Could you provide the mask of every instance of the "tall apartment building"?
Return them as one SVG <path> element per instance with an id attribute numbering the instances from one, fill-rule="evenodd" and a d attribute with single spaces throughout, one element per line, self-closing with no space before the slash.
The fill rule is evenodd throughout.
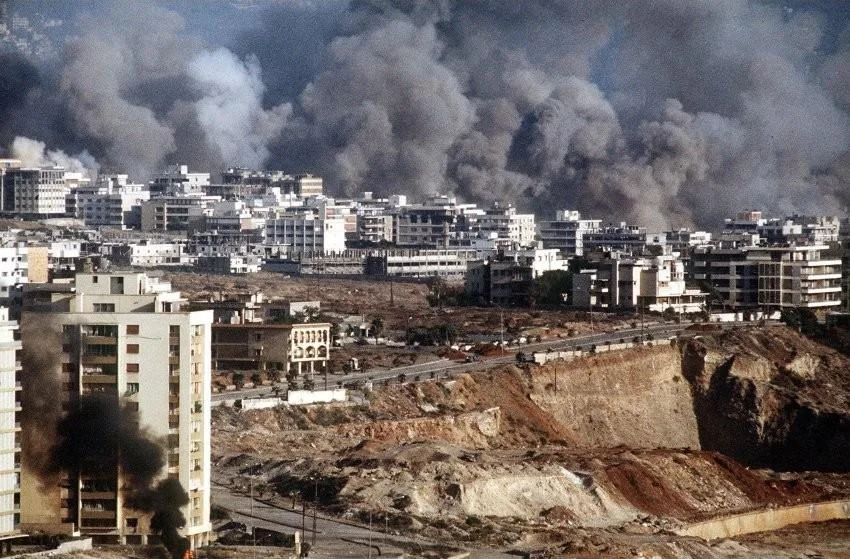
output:
<path id="1" fill-rule="evenodd" d="M 9 320 L 9 308 L 0 307 L 0 554 L 5 541 L 9 547 L 13 538 L 19 536 L 20 512 L 21 461 L 20 420 L 21 407 L 20 402 L 20 359 L 19 355 L 22 345 L 18 338 L 18 323 Z"/>
<path id="2" fill-rule="evenodd" d="M 88 226 L 107 226 L 121 229 L 132 228 L 139 228 L 141 224 L 141 204 L 150 199 L 150 192 L 145 185 L 129 183 L 127 174 L 100 176 L 95 184 L 82 186 L 73 189 L 66 197 L 66 210 L 68 214 L 84 221 Z"/>
<path id="3" fill-rule="evenodd" d="M 472 233 L 484 238 L 491 236 L 498 239 L 504 239 L 510 243 L 513 248 L 529 248 L 535 246 L 535 214 L 519 214 L 513 206 L 504 207 L 496 206 L 487 209 L 477 215 L 473 224 L 471 224 Z"/>
<path id="4" fill-rule="evenodd" d="M 10 168 L 5 171 L 3 181 L 2 204 L 4 212 L 10 212 L 23 216 L 41 217 L 46 216 L 64 216 L 66 211 L 65 197 L 69 192 L 69 188 L 66 184 L 64 167 L 53 167 L 51 168 Z"/>
<path id="5" fill-rule="evenodd" d="M 56 373 L 62 381 L 62 393 L 52 396 L 62 399 L 67 410 L 78 403 L 81 396 L 96 393 L 120 399 L 128 409 L 136 413 L 139 426 L 155 440 L 164 441 L 167 464 L 159 475 L 177 479 L 188 493 L 189 503 L 181 509 L 188 523 L 182 531 L 193 547 L 207 543 L 210 535 L 210 467 L 211 337 L 212 311 L 183 311 L 185 301 L 169 285 L 138 273 L 77 273 L 74 286 L 56 285 L 52 291 L 49 284 L 25 294 L 23 324 L 47 314 L 63 342 Z M 77 530 L 102 542 L 144 543 L 151 534 L 149 513 L 132 509 L 126 500 L 128 481 L 114 462 L 81 467 L 78 472 L 65 472 L 57 485 L 44 487 L 26 460 L 22 465 L 21 526 L 59 534 Z M 25 337 L 23 344 L 39 344 L 42 340 Z"/>
<path id="6" fill-rule="evenodd" d="M 711 289 L 714 300 L 733 308 L 762 308 L 773 309 L 791 307 L 800 307 L 828 309 L 841 306 L 841 259 L 822 259 L 821 252 L 829 247 L 822 245 L 782 246 L 749 246 L 737 247 L 715 246 L 696 247 L 692 256 L 692 279 L 702 282 Z"/>
<path id="7" fill-rule="evenodd" d="M 323 218 L 311 213 L 295 213 L 293 214 L 283 214 L 266 219 L 264 244 L 269 245 L 277 245 L 285 248 L 285 252 L 292 253 L 337 253 L 345 250 L 345 219 L 339 216 Z"/>
<path id="8" fill-rule="evenodd" d="M 395 242 L 400 247 L 441 248 L 449 247 L 462 233 L 468 232 L 469 227 L 465 215 L 466 211 L 477 210 L 474 205 L 458 204 L 455 198 L 444 196 L 434 196 L 421 205 L 407 205 L 399 207 L 395 222 Z"/>
<path id="9" fill-rule="evenodd" d="M 538 225 L 538 234 L 543 247 L 549 249 L 559 249 L 564 256 L 582 256 L 584 252 L 584 234 L 600 229 L 601 220 L 595 219 L 581 219 L 580 212 L 573 210 L 558 210 L 555 219 L 542 221 Z"/>

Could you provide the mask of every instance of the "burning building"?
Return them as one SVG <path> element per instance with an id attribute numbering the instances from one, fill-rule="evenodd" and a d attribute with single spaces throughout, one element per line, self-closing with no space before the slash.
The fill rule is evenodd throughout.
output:
<path id="1" fill-rule="evenodd" d="M 22 320 L 24 402 L 21 519 L 24 530 L 92 535 L 98 542 L 145 543 L 154 535 L 178 557 L 177 547 L 206 545 L 210 531 L 210 333 L 213 311 L 183 311 L 185 300 L 167 284 L 138 273 L 80 273 L 72 285 L 46 285 L 29 293 Z"/>

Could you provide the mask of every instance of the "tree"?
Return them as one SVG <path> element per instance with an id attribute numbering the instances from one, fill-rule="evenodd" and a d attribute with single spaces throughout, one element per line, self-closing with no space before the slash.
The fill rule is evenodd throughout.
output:
<path id="1" fill-rule="evenodd" d="M 377 346 L 379 335 L 383 332 L 384 324 L 383 318 L 379 315 L 374 317 L 371 323 L 371 327 L 373 334 L 375 338 L 375 343 Z"/>

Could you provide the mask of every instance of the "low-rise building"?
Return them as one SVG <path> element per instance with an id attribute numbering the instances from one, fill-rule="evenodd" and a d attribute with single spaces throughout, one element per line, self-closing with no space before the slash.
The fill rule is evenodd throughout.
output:
<path id="1" fill-rule="evenodd" d="M 242 324 L 213 324 L 213 339 L 212 346 L 213 368 L 217 370 L 252 371 L 279 371 L 283 374 L 290 372 L 300 375 L 326 371 L 330 345 L 330 323 L 273 324 L 244 323 Z"/>

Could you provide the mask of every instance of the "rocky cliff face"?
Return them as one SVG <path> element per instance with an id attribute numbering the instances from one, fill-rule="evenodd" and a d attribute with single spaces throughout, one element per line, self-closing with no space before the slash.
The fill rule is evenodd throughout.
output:
<path id="1" fill-rule="evenodd" d="M 850 465 L 850 363 L 844 356 L 808 340 L 792 331 L 778 328 L 748 329 L 689 341 L 681 346 L 682 373 L 690 382 L 701 448 L 721 452 L 749 466 L 788 470 L 849 471 Z"/>

